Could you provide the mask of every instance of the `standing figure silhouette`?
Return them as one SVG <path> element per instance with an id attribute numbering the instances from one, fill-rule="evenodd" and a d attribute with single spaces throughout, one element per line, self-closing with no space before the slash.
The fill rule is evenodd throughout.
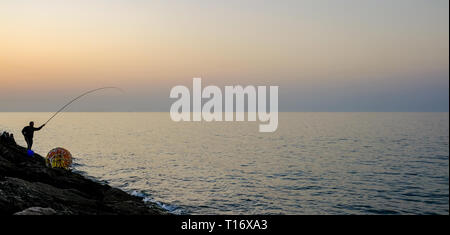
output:
<path id="1" fill-rule="evenodd" d="M 27 144 L 27 150 L 31 150 L 33 143 L 34 132 L 40 130 L 46 125 L 44 124 L 38 128 L 36 128 L 34 127 L 34 123 L 32 120 L 29 124 L 29 126 L 24 127 L 22 131 L 22 133 L 24 136 L 25 140 Z"/>

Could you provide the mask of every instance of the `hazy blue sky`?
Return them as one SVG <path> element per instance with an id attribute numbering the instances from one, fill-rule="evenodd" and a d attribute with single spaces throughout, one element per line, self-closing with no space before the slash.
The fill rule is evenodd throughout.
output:
<path id="1" fill-rule="evenodd" d="M 449 111 L 449 0 L 443 0 L 234 0 L 221 1 L 205 0 L 157 0 L 153 1 L 135 0 L 93 0 L 63 1 L 50 0 L 0 1 L 0 111 L 54 111 L 71 98 L 86 90 L 104 86 L 119 86 L 126 90 L 126 94 L 107 91 L 88 97 L 71 107 L 70 111 L 168 111 L 172 102 L 169 98 L 170 89 L 177 85 L 192 86 L 192 77 L 202 77 L 205 85 L 279 85 L 279 103 L 281 111 Z"/>

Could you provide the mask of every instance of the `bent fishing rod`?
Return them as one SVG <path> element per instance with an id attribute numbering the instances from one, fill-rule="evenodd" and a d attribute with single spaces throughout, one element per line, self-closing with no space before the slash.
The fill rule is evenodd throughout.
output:
<path id="1" fill-rule="evenodd" d="M 54 113 L 52 117 L 46 121 L 44 125 L 45 125 L 68 106 L 74 102 L 82 97 L 91 93 L 93 93 L 100 90 L 109 89 L 115 89 L 121 91 L 122 93 L 124 92 L 121 88 L 115 87 L 103 87 L 95 89 L 86 92 L 80 95 L 73 99 L 69 102 L 66 104 L 55 113 Z"/>

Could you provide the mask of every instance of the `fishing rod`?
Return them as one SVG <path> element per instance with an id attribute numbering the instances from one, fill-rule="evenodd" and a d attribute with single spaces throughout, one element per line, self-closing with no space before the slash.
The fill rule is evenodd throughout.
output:
<path id="1" fill-rule="evenodd" d="M 57 115 L 68 106 L 74 102 L 75 101 L 88 94 L 93 93 L 100 90 L 109 89 L 115 89 L 121 91 L 122 93 L 125 92 L 121 89 L 117 87 L 103 87 L 95 89 L 86 92 L 80 95 L 73 99 L 57 111 L 51 118 L 47 120 L 44 125 L 45 125 Z"/>

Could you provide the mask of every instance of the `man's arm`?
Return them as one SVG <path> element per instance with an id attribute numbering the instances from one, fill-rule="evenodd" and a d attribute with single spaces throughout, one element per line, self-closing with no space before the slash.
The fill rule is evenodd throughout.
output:
<path id="1" fill-rule="evenodd" d="M 45 124 L 41 125 L 39 128 L 35 128 L 36 131 L 38 131 L 42 129 L 45 125 Z"/>

